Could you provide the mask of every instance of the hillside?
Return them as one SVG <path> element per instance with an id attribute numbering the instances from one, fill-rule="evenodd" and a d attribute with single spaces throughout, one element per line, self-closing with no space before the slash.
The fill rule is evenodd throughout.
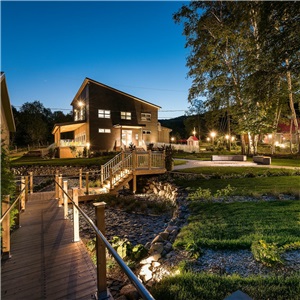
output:
<path id="1" fill-rule="evenodd" d="M 187 116 L 181 116 L 179 117 L 178 117 L 170 119 L 165 119 L 159 120 L 162 126 L 167 127 L 172 129 L 172 133 L 170 134 L 174 135 L 177 133 L 183 138 L 187 136 L 187 133 L 186 133 L 184 121 L 189 117 Z"/>

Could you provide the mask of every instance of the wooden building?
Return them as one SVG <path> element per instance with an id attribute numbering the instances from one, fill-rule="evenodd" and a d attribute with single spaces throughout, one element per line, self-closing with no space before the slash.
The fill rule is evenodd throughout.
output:
<path id="1" fill-rule="evenodd" d="M 13 115 L 9 96 L 6 80 L 5 75 L 2 71 L 0 75 L 1 79 L 1 94 L 0 92 L 1 98 L 1 139 L 4 143 L 7 148 L 9 145 L 10 137 L 10 133 L 16 131 L 16 129 Z"/>
<path id="2" fill-rule="evenodd" d="M 85 148 L 95 151 L 117 151 L 124 150 L 132 145 L 140 149 L 142 148 L 146 150 L 147 144 L 154 143 L 168 143 L 171 130 L 160 125 L 158 121 L 158 111 L 161 107 L 123 92 L 88 78 L 85 78 L 71 104 L 73 108 L 74 122 L 55 124 L 53 131 L 55 143 L 59 150 L 59 157 L 71 157 L 76 155 L 75 151 L 81 151 Z"/>

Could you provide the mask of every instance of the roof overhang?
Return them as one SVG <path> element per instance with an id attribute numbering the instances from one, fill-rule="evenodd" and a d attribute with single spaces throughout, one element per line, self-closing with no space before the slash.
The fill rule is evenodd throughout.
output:
<path id="1" fill-rule="evenodd" d="M 144 100 L 134 96 L 121 91 L 106 85 L 91 79 L 86 77 L 83 82 L 75 96 L 71 103 L 71 105 L 73 105 L 85 87 L 86 85 L 90 83 L 90 82 L 103 87 L 105 88 L 113 91 L 131 98 L 135 100 L 152 106 L 158 109 L 158 110 L 162 108 L 159 106 Z"/>
<path id="2" fill-rule="evenodd" d="M 76 123 L 72 122 L 74 123 L 63 123 L 55 124 L 53 130 L 52 129 L 52 134 L 54 134 L 59 128 L 60 132 L 60 133 L 76 131 L 75 130 L 86 124 L 85 122 Z"/>

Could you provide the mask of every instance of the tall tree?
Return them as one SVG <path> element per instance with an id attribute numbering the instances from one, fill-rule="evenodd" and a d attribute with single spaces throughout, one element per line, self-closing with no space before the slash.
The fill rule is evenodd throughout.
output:
<path id="1" fill-rule="evenodd" d="M 275 131 L 277 126 L 284 103 L 280 92 L 284 82 L 288 83 L 288 91 L 284 94 L 289 95 L 291 111 L 294 107 L 293 92 L 290 84 L 296 76 L 297 72 L 291 73 L 299 68 L 299 4 L 294 1 L 290 7 L 290 2 L 285 3 L 281 2 L 275 3 L 256 1 L 241 2 L 233 1 L 193 1 L 188 5 L 184 5 L 174 16 L 175 22 L 184 22 L 184 34 L 187 40 L 186 45 L 191 51 L 187 61 L 189 69 L 188 75 L 194 79 L 189 94 L 189 101 L 196 99 L 199 95 L 208 97 L 206 103 L 210 110 L 220 110 L 226 108 L 228 113 L 236 124 L 235 130 L 243 137 L 247 133 L 256 152 L 255 142 L 259 133 Z M 291 113 L 296 128 L 295 113 Z M 279 43 L 279 35 L 284 37 Z M 286 74 L 283 80 L 283 68 Z M 285 59 L 288 52 L 288 60 Z"/>

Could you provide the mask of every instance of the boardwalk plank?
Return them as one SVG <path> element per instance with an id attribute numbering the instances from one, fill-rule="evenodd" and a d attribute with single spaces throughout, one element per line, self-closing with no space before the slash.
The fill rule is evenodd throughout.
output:
<path id="1" fill-rule="evenodd" d="M 12 257 L 2 264 L 1 281 L 1 299 L 5 300 L 24 299 L 37 300 L 46 299 L 91 299 L 91 295 L 95 294 L 97 289 L 96 284 L 96 270 L 82 242 L 73 243 L 73 230 L 72 223 L 68 220 L 63 220 L 63 208 L 59 208 L 53 192 L 49 193 L 38 193 L 30 195 L 30 199 L 26 204 L 26 210 L 21 215 L 21 227 L 12 234 L 11 253 Z"/>

